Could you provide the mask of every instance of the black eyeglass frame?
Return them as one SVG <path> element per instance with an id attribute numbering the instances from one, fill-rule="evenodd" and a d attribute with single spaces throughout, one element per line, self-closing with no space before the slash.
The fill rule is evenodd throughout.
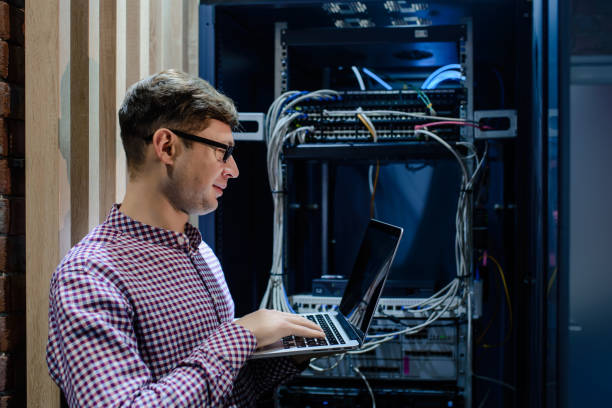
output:
<path id="1" fill-rule="evenodd" d="M 225 144 L 212 140 L 202 137 L 194 135 L 177 130 L 168 128 L 171 132 L 184 139 L 185 139 L 205 144 L 211 146 L 223 149 L 225 150 L 222 160 L 225 164 L 232 155 L 235 149 L 236 145 L 229 145 Z M 148 139 L 152 140 L 153 134 L 151 134 Z"/>

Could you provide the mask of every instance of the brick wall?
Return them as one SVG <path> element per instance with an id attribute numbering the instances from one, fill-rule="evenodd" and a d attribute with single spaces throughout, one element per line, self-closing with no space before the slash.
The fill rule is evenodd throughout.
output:
<path id="1" fill-rule="evenodd" d="M 24 0 L 0 1 L 0 408 L 25 406 L 26 375 L 25 344 L 25 203 L 24 199 L 25 181 L 24 173 L 25 139 L 25 106 L 24 95 L 25 73 L 24 48 Z"/>

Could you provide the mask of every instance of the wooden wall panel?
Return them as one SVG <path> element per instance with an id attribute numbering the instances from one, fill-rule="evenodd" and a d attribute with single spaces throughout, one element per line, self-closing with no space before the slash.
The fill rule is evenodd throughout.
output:
<path id="1" fill-rule="evenodd" d="M 99 145 L 99 211 L 98 218 L 99 222 L 104 220 L 115 200 L 116 178 L 116 166 L 117 104 L 117 76 L 116 71 L 117 49 L 117 0 L 101 0 L 100 5 L 100 36 L 99 107 L 99 122 L 100 126 Z"/>
<path id="2" fill-rule="evenodd" d="M 183 6 L 182 1 L 169 2 L 165 1 L 162 4 L 162 37 L 160 41 L 162 45 L 162 65 L 160 69 L 163 70 L 172 68 L 176 69 L 183 70 Z"/>
<path id="3" fill-rule="evenodd" d="M 162 0 L 150 0 L 149 7 L 149 72 L 152 73 L 162 70 L 163 31 L 162 9 L 163 5 Z"/>
<path id="4" fill-rule="evenodd" d="M 73 243 L 81 239 L 91 227 L 102 221 L 113 203 L 123 201 L 127 180 L 125 159 L 119 136 L 117 112 L 128 86 L 139 79 L 166 68 L 176 68 L 198 75 L 198 0 L 167 1 L 163 0 L 27 0 L 26 11 L 26 229 L 27 283 L 26 291 L 27 317 L 27 371 L 28 407 L 59 408 L 59 392 L 49 377 L 45 357 L 45 349 L 48 331 L 48 293 L 51 274 Z"/>
<path id="5" fill-rule="evenodd" d="M 89 71 L 88 85 L 89 95 L 89 126 L 88 130 L 89 158 L 88 205 L 88 225 L 87 232 L 99 224 L 100 200 L 100 150 L 100 91 L 101 93 L 99 76 L 100 70 L 100 0 L 89 0 L 89 6 L 88 31 L 89 37 L 88 55 Z M 81 238 L 75 237 L 76 241 Z"/>
<path id="6" fill-rule="evenodd" d="M 191 0 L 183 0 L 183 70 L 197 76 L 199 74 L 198 70 L 199 66 L 198 40 L 199 30 L 199 2 Z"/>
<path id="7" fill-rule="evenodd" d="M 70 5 L 70 97 L 70 181 L 71 207 L 71 240 L 74 245 L 89 231 L 89 59 L 89 0 L 71 0 Z"/>
<path id="8" fill-rule="evenodd" d="M 126 76 L 126 83 L 127 87 L 139 80 L 141 76 L 140 67 L 140 62 L 141 40 L 140 36 L 141 32 L 140 26 L 141 14 L 141 0 L 129 0 L 126 4 L 126 34 L 126 58 L 125 62 Z M 142 0 L 143 3 L 149 0 Z"/>
<path id="9" fill-rule="evenodd" d="M 59 173 L 61 153 L 59 149 L 60 81 L 59 63 L 60 9 L 58 2 L 44 1 L 28 1 L 25 8 L 26 44 L 26 127 L 27 131 L 26 146 L 26 280 L 27 374 L 27 406 L 33 408 L 59 408 L 59 392 L 47 373 L 45 354 L 47 328 L 49 279 L 59 260 L 60 202 L 58 198 L 60 189 Z"/>
<path id="10" fill-rule="evenodd" d="M 115 113 L 120 106 L 123 99 L 126 88 L 126 74 L 125 70 L 126 60 L 126 21 L 127 7 L 126 0 L 116 0 L 117 7 L 116 52 L 116 106 Z M 116 173 L 115 198 L 115 202 L 121 202 L 125 194 L 127 179 L 126 160 L 120 137 L 120 130 L 117 117 L 116 117 L 115 156 L 116 164 L 115 169 Z"/>
<path id="11" fill-rule="evenodd" d="M 141 0 L 140 3 L 140 52 L 139 50 L 140 58 L 140 70 L 141 78 L 149 75 L 150 71 L 149 67 L 150 63 L 150 49 L 151 45 L 149 40 L 150 36 L 150 0 Z"/>

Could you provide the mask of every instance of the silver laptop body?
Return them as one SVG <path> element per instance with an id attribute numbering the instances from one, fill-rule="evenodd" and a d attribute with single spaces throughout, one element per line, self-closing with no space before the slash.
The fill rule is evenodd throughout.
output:
<path id="1" fill-rule="evenodd" d="M 371 219 L 369 223 L 358 253 L 353 269 L 337 311 L 331 312 L 300 314 L 320 325 L 326 333 L 326 339 L 317 339 L 294 336 L 288 336 L 275 343 L 256 350 L 249 358 L 254 359 L 304 354 L 326 354 L 345 351 L 360 348 L 364 341 L 366 334 L 379 301 L 403 232 L 402 228 Z"/>

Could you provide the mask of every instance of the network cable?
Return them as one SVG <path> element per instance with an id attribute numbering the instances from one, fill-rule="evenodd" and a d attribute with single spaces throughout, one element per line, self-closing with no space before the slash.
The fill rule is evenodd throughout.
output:
<path id="1" fill-rule="evenodd" d="M 449 80 L 463 81 L 466 78 L 459 71 L 449 70 L 450 71 L 445 71 L 439 74 L 428 83 L 427 85 L 423 85 L 422 89 L 435 89 L 441 82 Z"/>
<path id="2" fill-rule="evenodd" d="M 364 82 L 361 74 L 356 66 L 352 66 L 351 68 L 358 82 L 360 90 L 365 90 L 365 84 Z"/>
<path id="3" fill-rule="evenodd" d="M 371 398 L 372 402 L 372 408 L 376 408 L 376 404 L 374 394 L 372 389 L 367 379 L 363 373 L 362 373 L 358 367 L 354 366 L 353 369 L 362 379 L 364 381 Z"/>
<path id="4" fill-rule="evenodd" d="M 301 102 L 310 99 L 334 99 L 339 97 L 339 93 L 332 90 L 318 90 L 320 91 L 308 92 L 290 91 L 283 94 L 273 102 L 268 111 L 264 124 L 265 139 L 267 146 L 267 167 L 274 208 L 273 221 L 273 246 L 272 263 L 269 280 L 259 308 L 270 308 L 287 312 L 294 312 L 288 299 L 284 280 L 285 276 L 282 257 L 284 234 L 284 212 L 286 201 L 286 183 L 280 157 L 283 146 L 287 141 L 295 144 L 303 143 L 306 135 L 315 129 L 308 126 L 290 130 L 293 122 L 304 115 L 298 111 L 292 109 Z"/>
<path id="5" fill-rule="evenodd" d="M 431 83 L 440 75 L 444 74 L 444 73 L 449 71 L 460 72 L 462 68 L 460 64 L 449 64 L 439 68 L 432 73 L 423 83 L 421 87 L 423 89 L 432 89 L 436 87 L 431 87 Z M 453 75 L 455 74 L 450 74 Z"/>
<path id="6" fill-rule="evenodd" d="M 470 254 L 468 244 L 471 215 L 470 206 L 471 192 L 486 155 L 486 150 L 479 159 L 476 148 L 469 142 L 456 143 L 468 150 L 468 154 L 464 155 L 435 133 L 427 129 L 415 127 L 415 135 L 421 135 L 440 144 L 451 153 L 459 165 L 462 174 L 455 221 L 455 254 L 457 269 L 457 277 L 431 297 L 417 304 L 404 308 L 404 312 L 417 316 L 426 315 L 423 323 L 391 333 L 367 335 L 367 340 L 359 350 L 349 351 L 348 354 L 358 354 L 367 353 L 399 335 L 415 333 L 432 324 L 450 310 L 454 310 L 461 306 L 457 298 L 468 304 L 468 326 L 471 326 L 470 305 L 470 294 L 465 280 L 469 275 Z M 291 109 L 300 102 L 312 98 L 336 98 L 340 95 L 331 89 L 312 92 L 291 91 L 282 95 L 271 105 L 265 122 L 266 140 L 268 147 L 268 171 L 274 206 L 274 227 L 273 260 L 268 286 L 261 303 L 261 308 L 268 307 L 293 313 L 283 282 L 282 254 L 284 211 L 286 196 L 284 175 L 281 164 L 280 156 L 284 143 L 288 141 L 294 144 L 303 143 L 306 135 L 314 130 L 312 127 L 303 127 L 290 131 L 291 125 L 295 120 L 303 116 L 301 112 Z M 454 125 L 473 126 L 473 122 L 460 118 L 443 117 L 421 113 L 386 110 L 324 110 L 322 115 L 327 117 L 354 115 L 362 122 L 376 142 L 377 137 L 376 129 L 371 119 L 380 116 L 405 116 L 444 122 L 450 122 Z M 313 369 L 327 370 L 333 367 L 323 368 L 315 365 Z M 333 366 L 337 366 L 340 359 Z"/>
<path id="7" fill-rule="evenodd" d="M 364 67 L 363 69 L 362 67 L 363 72 L 367 74 L 368 76 L 381 85 L 384 89 L 388 90 L 392 90 L 393 89 L 391 85 L 390 85 L 385 81 L 373 72 L 368 69 Z"/>

